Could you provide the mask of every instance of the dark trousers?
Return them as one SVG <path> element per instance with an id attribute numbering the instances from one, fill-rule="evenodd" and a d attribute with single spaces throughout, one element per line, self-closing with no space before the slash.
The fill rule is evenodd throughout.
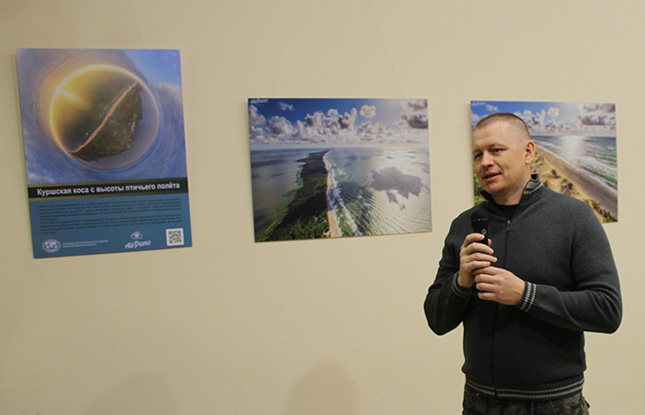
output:
<path id="1" fill-rule="evenodd" d="M 463 410 L 462 415 L 589 415 L 589 406 L 581 392 L 565 398 L 541 401 L 531 401 L 500 399 L 487 396 L 480 393 L 467 386 L 464 393 Z"/>

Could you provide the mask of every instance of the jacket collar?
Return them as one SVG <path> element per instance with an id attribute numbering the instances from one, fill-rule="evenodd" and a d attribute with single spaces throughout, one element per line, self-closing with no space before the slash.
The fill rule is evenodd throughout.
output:
<path id="1" fill-rule="evenodd" d="M 531 179 L 527 183 L 524 189 L 522 197 L 520 201 L 519 206 L 527 205 L 532 203 L 541 197 L 542 192 L 545 188 L 542 186 L 540 175 L 535 173 L 531 175 Z M 494 205 L 497 205 L 493 197 L 489 193 L 482 189 L 481 195 L 487 200 Z"/>

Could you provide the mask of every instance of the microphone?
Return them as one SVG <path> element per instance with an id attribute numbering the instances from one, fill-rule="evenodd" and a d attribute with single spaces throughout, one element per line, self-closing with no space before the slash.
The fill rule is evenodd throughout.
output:
<path id="1" fill-rule="evenodd" d="M 486 237 L 481 241 L 476 241 L 482 243 L 487 244 L 487 239 L 488 227 L 489 221 L 487 212 L 483 210 L 479 209 L 474 211 L 471 215 L 471 226 L 474 232 L 482 234 Z"/>

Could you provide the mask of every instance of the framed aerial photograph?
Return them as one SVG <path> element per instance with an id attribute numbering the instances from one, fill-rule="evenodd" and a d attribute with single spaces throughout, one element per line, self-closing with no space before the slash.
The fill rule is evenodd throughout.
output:
<path id="1" fill-rule="evenodd" d="M 490 114 L 500 112 L 512 113 L 523 119 L 536 146 L 536 156 L 532 166 L 534 172 L 539 173 L 543 184 L 551 189 L 586 202 L 594 209 L 599 219 L 605 223 L 618 221 L 618 177 L 616 123 L 616 105 L 612 103 L 529 102 L 513 101 L 471 101 L 471 120 L 473 128 L 480 119 Z M 475 176 L 475 202 L 479 201 L 481 188 Z"/>
<path id="2" fill-rule="evenodd" d="M 431 231 L 431 202 L 427 99 L 302 99 L 251 98 L 248 103 L 255 238 L 255 242 L 401 234 Z"/>

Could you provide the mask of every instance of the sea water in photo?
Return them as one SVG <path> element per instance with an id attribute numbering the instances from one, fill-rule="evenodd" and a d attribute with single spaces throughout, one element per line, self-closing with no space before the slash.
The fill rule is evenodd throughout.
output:
<path id="1" fill-rule="evenodd" d="M 333 211 L 339 230 L 340 236 L 375 235 L 421 232 L 431 231 L 430 180 L 428 148 L 390 147 L 358 148 L 336 148 L 326 153 L 325 160 L 330 177 L 328 192 L 328 201 Z"/>
<path id="2" fill-rule="evenodd" d="M 272 149 L 268 150 L 251 150 L 252 181 L 254 213 L 254 226 L 256 235 L 273 222 L 281 218 L 288 202 L 292 200 L 295 192 L 298 187 L 298 174 L 300 167 L 303 163 L 297 161 L 304 158 L 314 150 L 292 149 Z"/>
<path id="3" fill-rule="evenodd" d="M 566 162 L 573 167 L 595 179 L 598 183 L 614 193 L 617 193 L 617 160 L 616 137 L 559 136 L 534 136 L 533 139 L 538 147 L 548 151 L 552 153 Z"/>
<path id="4" fill-rule="evenodd" d="M 423 232 L 431 232 L 431 215 L 429 157 L 427 147 L 397 146 L 378 147 L 339 147 L 331 149 L 287 149 L 255 151 L 251 152 L 255 227 L 256 235 L 274 221 L 282 217 L 289 201 L 293 199 L 294 190 L 298 188 L 298 172 L 303 163 L 298 161 L 306 157 L 309 153 L 328 150 L 324 158 L 329 177 L 327 200 L 332 210 L 341 236 L 378 235 Z"/>

